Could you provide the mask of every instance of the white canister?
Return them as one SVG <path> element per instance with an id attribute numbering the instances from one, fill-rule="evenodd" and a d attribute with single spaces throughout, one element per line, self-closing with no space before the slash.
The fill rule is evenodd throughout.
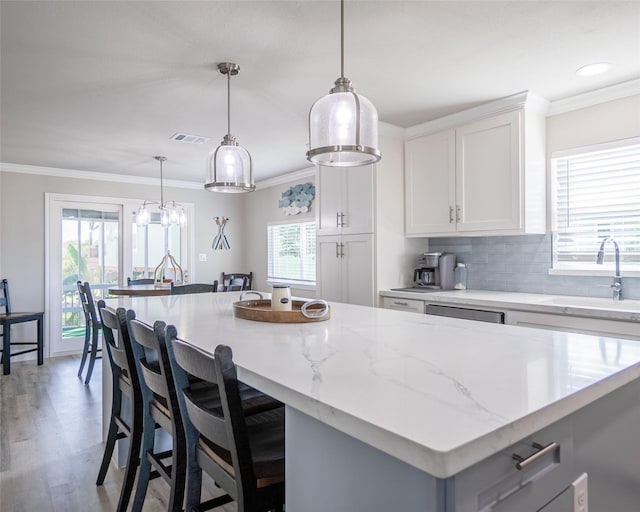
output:
<path id="1" fill-rule="evenodd" d="M 271 307 L 272 311 L 289 311 L 292 309 L 291 298 L 291 291 L 289 285 L 274 285 L 272 290 Z"/>

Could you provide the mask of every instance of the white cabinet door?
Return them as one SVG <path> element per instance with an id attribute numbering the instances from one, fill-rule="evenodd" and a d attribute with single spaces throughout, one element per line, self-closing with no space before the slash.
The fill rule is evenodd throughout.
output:
<path id="1" fill-rule="evenodd" d="M 342 271 L 344 302 L 351 304 L 370 306 L 374 305 L 375 278 L 374 273 L 374 247 L 372 234 L 361 234 L 357 235 L 342 236 L 342 244 L 341 258 L 343 262 Z"/>
<path id="2" fill-rule="evenodd" d="M 318 235 L 373 233 L 374 171 L 373 165 L 348 168 L 339 168 L 319 167 L 318 178 Z"/>
<path id="3" fill-rule="evenodd" d="M 332 301 L 343 302 L 342 265 L 342 261 L 340 257 L 341 252 L 341 236 L 319 236 L 316 240 L 317 270 L 317 297 L 321 299 Z"/>
<path id="4" fill-rule="evenodd" d="M 317 238 L 317 268 L 318 298 L 332 301 L 363 305 L 373 306 L 374 300 L 374 247 L 372 234 L 360 234 L 356 235 L 334 236 L 322 236 Z"/>
<path id="5" fill-rule="evenodd" d="M 410 236 L 422 236 L 426 233 L 450 233 L 456 231 L 455 216 L 455 130 L 449 130 L 407 141 L 405 145 L 405 235 Z"/>
<path id="6" fill-rule="evenodd" d="M 456 146 L 457 232 L 465 232 L 504 230 L 517 230 L 522 227 L 521 194 L 521 111 L 513 111 L 465 125 L 456 130 Z"/>
<path id="7" fill-rule="evenodd" d="M 318 173 L 318 184 L 317 189 L 318 203 L 318 216 L 317 235 L 328 235 L 339 234 L 341 230 L 340 225 L 340 214 L 344 200 L 345 185 L 344 169 L 336 168 L 328 168 L 320 166 Z"/>

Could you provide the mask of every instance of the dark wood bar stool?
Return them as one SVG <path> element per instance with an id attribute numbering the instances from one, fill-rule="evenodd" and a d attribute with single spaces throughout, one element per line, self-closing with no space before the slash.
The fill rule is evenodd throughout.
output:
<path id="1" fill-rule="evenodd" d="M 214 358 L 177 339 L 175 327 L 169 326 L 167 330 L 168 344 L 175 360 L 174 364 L 176 385 L 184 412 L 183 420 L 188 441 L 189 458 L 197 468 L 188 475 L 185 510 L 194 511 L 207 510 L 218 507 L 230 501 L 236 501 L 238 512 L 282 512 L 284 501 L 284 430 L 284 407 L 269 410 L 247 416 L 241 390 L 244 385 L 237 380 L 237 374 L 230 347 L 222 345 L 217 346 Z M 193 392 L 192 382 L 197 378 L 218 386 L 222 405 L 218 408 L 198 398 Z M 204 469 L 227 494 L 201 504 L 201 473 Z"/>
<path id="2" fill-rule="evenodd" d="M 103 334 L 112 374 L 112 403 L 108 434 L 105 449 L 96 484 L 103 484 L 117 440 L 129 437 L 129 447 L 124 476 L 117 511 L 126 512 L 133 489 L 137 468 L 139 464 L 143 427 L 143 412 L 142 393 L 125 316 L 126 312 L 124 308 L 119 308 L 115 311 L 111 308 L 106 308 L 104 300 L 99 300 L 98 305 L 103 321 Z M 123 396 L 127 397 L 130 405 L 129 410 L 123 409 Z"/>
<path id="3" fill-rule="evenodd" d="M 0 323 L 2 330 L 0 336 L 2 339 L 2 347 L 0 351 L 2 354 L 0 361 L 3 367 L 3 374 L 6 375 L 10 374 L 11 357 L 36 351 L 37 353 L 37 364 L 41 366 L 44 362 L 43 345 L 43 322 L 44 312 L 15 312 L 11 310 L 8 282 L 6 278 L 0 281 L 0 311 Z M 30 322 L 37 321 L 37 338 L 35 342 L 29 342 L 23 341 L 17 342 L 11 341 L 11 326 L 20 323 Z M 32 346 L 32 348 L 11 353 L 11 346 L 26 346 Z"/>
<path id="4" fill-rule="evenodd" d="M 99 315 L 96 309 L 90 285 L 88 282 L 83 283 L 79 280 L 77 284 L 80 302 L 82 306 L 85 320 L 85 337 L 80 367 L 78 371 L 78 376 L 81 377 L 84 366 L 88 355 L 89 355 L 89 363 L 87 373 L 85 380 L 85 384 L 89 384 L 95 364 L 96 359 L 102 358 L 97 353 L 102 351 L 99 347 L 99 334 L 102 328 L 102 323 Z"/>

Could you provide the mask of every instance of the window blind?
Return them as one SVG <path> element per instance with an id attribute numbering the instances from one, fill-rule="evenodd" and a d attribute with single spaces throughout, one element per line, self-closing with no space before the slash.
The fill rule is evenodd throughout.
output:
<path id="1" fill-rule="evenodd" d="M 315 284 L 316 278 L 316 247 L 315 222 L 298 222 L 289 224 L 272 224 L 268 226 L 268 279 L 276 279 L 298 281 L 310 284 Z"/>
<path id="2" fill-rule="evenodd" d="M 554 265 L 558 268 L 592 268 L 598 248 L 604 238 L 612 237 L 619 243 L 621 260 L 627 263 L 626 267 L 640 268 L 640 142 L 633 138 L 633 142 L 602 149 L 595 148 L 571 155 L 552 158 L 552 164 L 555 180 L 554 215 L 555 224 Z M 574 265 L 581 262 L 585 264 Z"/>

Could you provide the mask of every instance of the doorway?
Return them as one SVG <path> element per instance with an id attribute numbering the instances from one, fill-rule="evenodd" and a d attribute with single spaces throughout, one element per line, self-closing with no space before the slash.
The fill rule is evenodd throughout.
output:
<path id="1" fill-rule="evenodd" d="M 48 266 L 49 328 L 49 356 L 55 356 L 80 352 L 84 340 L 85 324 L 76 284 L 78 280 L 91 283 L 94 301 L 105 298 L 108 287 L 119 283 L 122 272 L 122 242 L 123 236 L 122 205 L 115 202 L 92 201 L 90 197 L 78 200 L 60 197 L 49 199 L 49 262 Z"/>

